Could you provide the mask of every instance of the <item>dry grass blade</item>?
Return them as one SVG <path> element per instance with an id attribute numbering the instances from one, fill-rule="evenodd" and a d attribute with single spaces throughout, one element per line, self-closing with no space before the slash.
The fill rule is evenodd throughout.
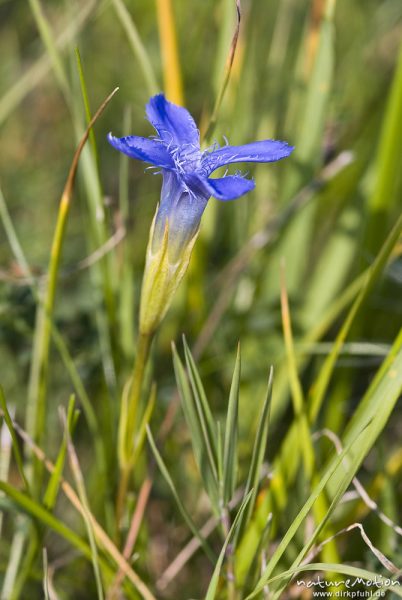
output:
<path id="1" fill-rule="evenodd" d="M 383 566 L 389 571 L 394 574 L 400 574 L 400 569 L 393 564 L 379 549 L 375 547 L 366 533 L 363 527 L 360 523 L 355 523 L 346 528 L 347 533 L 352 530 L 357 528 L 360 532 L 362 538 L 371 551 Z"/>
<path id="2" fill-rule="evenodd" d="M 100 544 L 123 572 L 125 576 L 136 588 L 145 600 L 156 600 L 146 585 L 132 568 L 91 513 L 89 516 L 98 544 Z M 55 465 L 49 460 L 43 451 L 21 427 L 13 420 L 13 425 L 18 434 L 36 456 L 38 460 L 42 462 L 48 472 L 53 473 L 55 469 Z M 64 478 L 61 478 L 61 488 L 68 499 L 77 511 L 84 516 L 84 508 L 78 496 L 72 487 Z"/>
<path id="3" fill-rule="evenodd" d="M 123 552 L 125 560 L 129 561 L 131 557 L 141 524 L 143 516 L 149 497 L 152 487 L 153 480 L 150 477 L 146 478 L 141 487 L 138 497 L 135 510 L 131 522 Z M 106 600 L 115 600 L 118 598 L 119 590 L 125 575 L 124 570 L 120 567 L 108 591 Z"/>
<path id="4" fill-rule="evenodd" d="M 235 0 L 236 4 L 237 24 L 233 35 L 229 52 L 225 69 L 225 72 L 220 90 L 216 99 L 211 118 L 205 133 L 201 135 L 201 139 L 209 139 L 211 136 L 215 128 L 219 114 L 220 109 L 230 77 L 235 56 L 240 31 L 241 15 L 241 7 L 240 0 Z"/>
<path id="5" fill-rule="evenodd" d="M 49 567 L 48 560 L 47 552 L 46 548 L 43 548 L 43 585 L 45 600 L 59 600 L 59 597 L 56 592 L 52 580 L 52 571 L 54 570 Z"/>
<path id="6" fill-rule="evenodd" d="M 352 482 L 357 494 L 368 508 L 372 511 L 376 513 L 378 517 L 383 523 L 392 528 L 397 535 L 402 536 L 402 527 L 393 522 L 389 517 L 382 512 L 377 504 L 369 495 L 366 490 L 357 477 L 354 477 Z M 338 454 L 339 454 L 343 451 L 341 441 L 335 433 L 327 429 L 322 429 L 324 430 L 315 433 L 315 437 L 324 436 L 328 438 L 334 445 Z"/>
<path id="7" fill-rule="evenodd" d="M 67 442 L 67 448 L 71 471 L 72 471 L 83 509 L 83 516 L 87 530 L 92 556 L 92 560 L 98 596 L 98 600 L 104 600 L 103 588 L 98 557 L 98 550 L 95 540 L 91 517 L 93 516 L 91 512 L 85 486 L 84 480 L 79 462 L 78 456 L 76 452 L 71 437 L 71 433 L 68 426 L 67 417 L 64 410 L 61 410 L 61 416 L 65 431 Z M 73 397 L 70 402 L 74 402 Z"/>
<path id="8" fill-rule="evenodd" d="M 193 537 L 179 553 L 165 570 L 156 582 L 156 587 L 162 591 L 169 585 L 195 553 L 201 546 L 200 540 L 196 537 Z M 208 538 L 209 536 L 220 523 L 220 518 L 213 516 L 206 521 L 204 525 L 200 529 L 200 533 L 204 539 Z M 232 510 L 238 506 L 244 497 L 245 489 L 246 488 L 242 487 L 237 489 L 229 505 L 229 509 Z M 267 470 L 262 467 L 261 474 L 261 480 L 267 476 Z"/>
<path id="9" fill-rule="evenodd" d="M 51 248 L 51 252 L 49 264 L 49 275 L 43 305 L 39 306 L 38 310 L 34 344 L 34 350 L 30 378 L 28 397 L 27 416 L 28 430 L 33 438 L 39 440 L 44 430 L 45 409 L 49 354 L 52 325 L 52 320 L 61 255 L 66 227 L 79 160 L 92 128 L 103 112 L 119 88 L 115 88 L 102 103 L 88 125 L 76 149 L 67 178 L 60 202 L 57 220 Z"/>
<path id="10" fill-rule="evenodd" d="M 332 542 L 336 538 L 355 529 L 358 529 L 363 540 L 373 554 L 382 565 L 390 572 L 396 575 L 400 573 L 400 569 L 381 552 L 372 542 L 365 531 L 361 523 L 354 523 L 339 531 L 335 534 L 324 540 L 320 544 L 316 545 L 301 564 L 301 566 L 308 565 L 314 557 L 318 555 L 326 545 Z"/>
<path id="11" fill-rule="evenodd" d="M 68 202 L 70 201 L 76 174 L 80 155 L 94 125 L 105 109 L 113 97 L 119 89 L 117 86 L 106 98 L 102 103 L 90 121 L 77 147 L 70 169 L 65 186 L 62 196 L 62 201 Z"/>

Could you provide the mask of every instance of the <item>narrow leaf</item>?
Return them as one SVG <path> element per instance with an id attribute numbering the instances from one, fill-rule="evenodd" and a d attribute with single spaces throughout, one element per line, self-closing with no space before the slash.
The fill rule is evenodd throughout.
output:
<path id="1" fill-rule="evenodd" d="M 213 456 L 209 440 L 209 436 L 205 433 L 207 428 L 199 397 L 196 399 L 195 394 L 189 384 L 187 376 L 183 365 L 173 344 L 173 360 L 177 384 L 181 399 L 183 411 L 191 434 L 191 441 L 196 461 L 207 492 L 214 507 L 215 511 L 219 512 L 219 494 L 217 472 L 217 465 Z M 212 416 L 209 412 L 211 421 L 212 421 Z"/>
<path id="2" fill-rule="evenodd" d="M 131 464 L 135 465 L 142 450 L 144 443 L 146 435 L 147 425 L 148 427 L 155 406 L 157 393 L 157 388 L 155 384 L 152 384 L 151 390 L 149 398 L 147 402 L 145 410 L 140 423 L 138 431 L 136 434 L 133 453 L 131 459 Z"/>
<path id="3" fill-rule="evenodd" d="M 183 337 L 183 344 L 185 353 L 186 365 L 194 398 L 203 435 L 207 450 L 210 465 L 216 479 L 217 479 L 217 447 L 216 443 L 217 431 L 201 380 L 198 370 L 184 336 Z"/>
<path id="4" fill-rule="evenodd" d="M 213 552 L 200 533 L 193 521 L 187 510 L 183 504 L 177 491 L 175 485 L 165 464 L 158 450 L 150 429 L 148 425 L 146 426 L 148 440 L 156 461 L 163 476 L 170 489 L 173 496 L 177 504 L 178 508 L 184 519 L 187 525 L 193 534 L 200 542 L 206 554 L 214 564 L 215 562 L 215 557 Z"/>
<path id="5" fill-rule="evenodd" d="M 239 394 L 241 367 L 241 352 L 239 343 L 235 366 L 233 374 L 230 392 L 225 431 L 223 469 L 223 501 L 225 505 L 229 502 L 233 495 L 235 489 L 237 473 L 237 451 L 238 429 L 238 416 Z"/>
<path id="6" fill-rule="evenodd" d="M 313 423 L 316 420 L 330 382 L 331 377 L 344 342 L 350 330 L 356 316 L 360 308 L 380 276 L 390 256 L 392 251 L 400 236 L 402 231 L 402 215 L 401 215 L 387 237 L 382 247 L 370 269 L 368 270 L 365 282 L 349 311 L 349 312 L 333 345 L 333 349 L 326 359 L 312 388 L 310 404 L 310 419 Z"/>
<path id="7" fill-rule="evenodd" d="M 56 531 L 59 535 L 70 543 L 88 558 L 91 559 L 91 551 L 88 545 L 73 531 L 38 503 L 6 482 L 0 481 L 0 489 L 25 512 L 40 521 L 45 525 Z"/>
<path id="8" fill-rule="evenodd" d="M 219 576 L 226 553 L 228 546 L 232 539 L 238 531 L 243 515 L 249 503 L 253 493 L 253 490 L 249 490 L 251 491 L 245 496 L 225 541 L 216 564 L 206 595 L 205 600 L 213 600 L 215 599 L 219 578 Z"/>
<path id="9" fill-rule="evenodd" d="M 17 436 L 13 424 L 13 422 L 9 413 L 4 394 L 2 387 L 0 385 L 0 404 L 3 414 L 4 419 L 11 436 L 14 455 L 18 469 L 26 489 L 29 493 L 29 485 L 24 469 L 23 460 L 20 451 Z"/>
<path id="10" fill-rule="evenodd" d="M 252 496 L 239 528 L 239 532 L 242 533 L 249 523 L 253 510 L 258 490 L 258 486 L 260 478 L 261 470 L 266 449 L 268 432 L 273 381 L 273 370 L 271 366 L 265 398 L 260 412 L 257 431 L 253 449 L 252 457 L 246 486 L 245 493 L 246 496 L 252 489 Z"/>
<path id="11" fill-rule="evenodd" d="M 305 473 L 309 481 L 311 479 L 314 468 L 315 459 L 310 430 L 306 412 L 305 400 L 298 372 L 294 344 L 292 328 L 292 323 L 286 286 L 285 273 L 285 268 L 283 262 L 281 272 L 281 304 L 283 335 L 284 337 L 290 386 L 296 425 L 299 431 L 297 443 L 302 453 Z"/>
<path id="12" fill-rule="evenodd" d="M 65 432 L 59 451 L 55 465 L 55 468 L 51 475 L 43 500 L 43 503 L 46 508 L 50 510 L 54 507 L 61 481 L 65 460 L 67 448 L 67 433 Z M 66 430 L 72 435 L 79 413 L 79 412 L 75 410 L 75 406 L 74 397 L 71 397 L 69 403 L 67 413 L 67 425 Z"/>
<path id="13" fill-rule="evenodd" d="M 321 479 L 301 509 L 277 547 L 259 581 L 256 587 L 246 600 L 253 598 L 264 588 L 272 573 L 286 549 L 294 537 L 299 528 L 304 521 L 317 499 L 325 488 L 336 470 L 342 463 L 344 459 L 350 450 L 352 442 L 338 455 L 334 459 L 326 469 Z M 368 427 L 366 422 L 354 441 L 361 444 Z"/>
<path id="14" fill-rule="evenodd" d="M 92 521 L 92 516 L 86 491 L 84 480 L 78 458 L 70 435 L 66 416 L 64 413 L 63 418 L 65 425 L 65 434 L 67 441 L 67 447 L 71 471 L 72 471 L 80 499 L 83 508 L 82 515 L 86 526 L 91 552 L 91 559 L 93 567 L 96 584 L 98 599 L 104 600 L 104 596 L 101 573 L 100 569 L 98 551 Z M 71 396 L 69 409 L 73 410 L 74 404 L 74 397 Z"/>

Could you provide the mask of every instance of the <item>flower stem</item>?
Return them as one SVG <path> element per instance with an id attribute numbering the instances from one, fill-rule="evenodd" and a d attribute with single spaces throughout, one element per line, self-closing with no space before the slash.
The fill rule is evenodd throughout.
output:
<path id="1" fill-rule="evenodd" d="M 128 400 L 128 404 L 127 419 L 125 428 L 126 434 L 126 453 L 129 458 L 133 449 L 134 435 L 139 403 L 140 402 L 145 372 L 148 360 L 149 352 L 152 340 L 152 335 L 139 333 L 137 344 L 137 349 L 134 366 L 130 392 Z"/>
<path id="2" fill-rule="evenodd" d="M 122 401 L 128 403 L 124 409 L 123 405 L 120 415 L 120 429 L 122 437 L 123 451 L 120 461 L 120 478 L 116 506 L 116 519 L 117 531 L 119 531 L 121 520 L 123 513 L 130 480 L 131 471 L 133 466 L 132 462 L 139 405 L 143 388 L 144 378 L 153 336 L 150 334 L 144 334 L 140 333 L 137 342 L 137 349 L 129 394 L 127 399 Z"/>

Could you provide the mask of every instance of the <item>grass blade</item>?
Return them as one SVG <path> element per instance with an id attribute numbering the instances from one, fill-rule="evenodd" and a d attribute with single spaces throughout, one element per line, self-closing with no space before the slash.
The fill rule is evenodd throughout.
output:
<path id="1" fill-rule="evenodd" d="M 344 440 L 345 448 L 340 455 L 332 459 L 316 489 L 307 501 L 275 552 L 257 587 L 249 597 L 252 598 L 265 585 L 278 561 L 295 533 L 320 493 L 331 479 L 331 485 L 327 488 L 331 494 L 331 503 L 325 516 L 317 526 L 314 532 L 299 554 L 291 567 L 298 567 L 324 527 L 356 473 L 363 460 L 373 446 L 376 440 L 383 429 L 399 397 L 402 387 L 402 347 L 393 361 L 387 361 L 388 369 L 384 372 L 381 380 L 374 389 L 372 396 L 368 395 L 371 401 L 363 399 L 364 408 L 353 420 Z M 346 456 L 350 462 L 345 470 L 344 460 Z M 397 344 L 401 345 L 402 335 L 395 340 Z M 278 594 L 283 590 L 283 586 L 278 590 Z"/>
<path id="2" fill-rule="evenodd" d="M 252 490 L 251 498 L 246 511 L 240 524 L 239 531 L 241 535 L 247 527 L 253 511 L 258 490 L 262 466 L 266 450 L 269 424 L 270 414 L 270 408 L 272 396 L 273 376 L 273 370 L 271 366 L 265 397 L 260 413 L 258 421 L 258 425 L 253 450 L 245 491 L 245 496 Z"/>
<path id="3" fill-rule="evenodd" d="M 46 548 L 43 548 L 43 554 L 42 552 L 43 560 L 43 589 L 45 597 L 45 600 L 60 600 L 59 596 L 56 592 L 53 582 L 53 569 L 49 569 L 48 558 L 47 552 Z"/>
<path id="4" fill-rule="evenodd" d="M 378 436 L 384 427 L 400 394 L 402 387 L 402 352 L 401 350 L 396 367 L 399 371 L 399 377 L 395 377 L 391 376 L 391 382 L 388 381 L 388 372 L 385 381 L 385 390 L 380 387 L 379 392 L 381 400 L 381 406 L 374 413 L 370 413 L 359 420 L 359 425 L 365 418 L 370 420 L 363 438 L 353 436 L 349 445 L 349 451 L 346 456 L 348 460 L 352 459 L 345 470 L 345 464 L 346 460 L 339 464 L 333 476 L 332 484 L 334 489 L 331 503 L 326 513 L 315 529 L 312 535 L 308 541 L 303 547 L 296 559 L 292 564 L 292 568 L 298 567 L 301 563 L 325 526 L 341 498 L 346 491 L 362 462 L 365 457 L 373 446 Z M 286 586 L 286 580 L 278 589 L 275 594 L 274 599 L 278 598 Z M 383 392 L 387 392 L 386 396 Z"/>
<path id="5" fill-rule="evenodd" d="M 253 598 L 262 590 L 269 580 L 274 569 L 291 541 L 316 501 L 327 485 L 334 473 L 336 469 L 342 462 L 352 446 L 352 443 L 344 449 L 342 453 L 336 456 L 333 462 L 326 469 L 321 479 L 305 503 L 281 540 L 270 560 L 267 567 L 264 571 L 256 587 L 251 594 L 247 596 L 246 600 Z M 356 441 L 360 443 L 365 433 L 366 426 L 360 431 Z"/>
<path id="6" fill-rule="evenodd" d="M 0 480 L 5 480 L 6 482 L 9 478 L 13 441 L 11 435 L 7 426 L 5 422 L 0 419 Z M 3 520 L 4 514 L 0 510 L 0 537 L 3 532 Z M 0 494 L 0 497 L 4 495 Z"/>
<path id="7" fill-rule="evenodd" d="M 298 118 L 301 128 L 294 142 L 296 148 L 291 162 L 292 168 L 285 182 L 283 193 L 283 198 L 287 201 L 303 186 L 307 172 L 311 177 L 321 156 L 320 147 L 327 117 L 329 101 L 334 69 L 334 52 L 335 44 L 333 19 L 336 0 L 326 0 L 320 27 L 319 40 L 312 71 L 306 86 L 305 100 L 303 113 Z M 288 265 L 288 285 L 289 295 L 294 293 L 306 271 L 307 265 L 309 242 L 313 234 L 315 205 L 310 204 L 290 226 L 284 237 L 281 252 L 285 257 Z"/>
<path id="8" fill-rule="evenodd" d="M 311 440 L 311 434 L 307 418 L 304 396 L 298 373 L 293 340 L 292 326 L 285 280 L 284 264 L 281 273 L 281 299 L 282 323 L 286 352 L 289 378 L 295 416 L 295 423 L 299 430 L 298 441 L 303 459 L 306 476 L 310 481 L 313 473 L 315 460 L 314 451 Z"/>
<path id="9" fill-rule="evenodd" d="M 51 331 L 53 340 L 71 380 L 84 411 L 86 419 L 94 441 L 95 450 L 99 467 L 106 477 L 106 460 L 102 437 L 99 432 L 98 422 L 96 415 L 77 369 L 66 345 L 55 324 L 51 322 Z M 43 301 L 38 292 L 37 286 L 24 252 L 20 243 L 5 202 L 4 197 L 0 187 L 0 217 L 3 223 L 10 246 L 22 274 L 26 277 L 37 303 L 43 305 Z"/>
<path id="10" fill-rule="evenodd" d="M 127 235 L 121 247 L 120 285 L 118 286 L 119 302 L 119 333 L 118 337 L 124 358 L 130 366 L 134 363 L 135 334 L 136 330 L 135 309 L 134 311 L 136 300 L 135 293 L 135 289 L 133 285 L 134 277 L 134 266 L 131 257 L 131 240 L 129 235 Z M 119 208 L 121 216 L 121 224 L 128 233 L 129 229 L 129 157 L 121 152 L 119 164 Z M 132 132 L 131 120 L 131 110 L 128 105 L 124 110 L 123 121 L 123 135 L 128 135 Z"/>
<path id="11" fill-rule="evenodd" d="M 73 531 L 43 507 L 37 502 L 7 483 L 0 481 L 0 489 L 15 503 L 25 512 L 29 515 L 37 519 L 44 524 L 52 529 L 88 558 L 91 558 L 91 551 L 88 545 Z"/>
<path id="12" fill-rule="evenodd" d="M 117 343 L 114 338 L 114 333 L 116 329 L 116 314 L 114 290 L 117 286 L 114 277 L 116 270 L 113 260 L 114 254 L 107 252 L 101 258 L 99 262 L 95 262 L 91 265 L 90 274 L 96 293 L 102 296 L 106 311 L 96 303 L 95 317 L 99 335 L 101 354 L 105 379 L 111 392 L 116 392 L 116 375 L 115 358 L 113 352 Z M 90 133 L 91 148 L 85 148 L 82 157 L 83 178 L 82 179 L 86 194 L 89 222 L 89 233 L 88 237 L 89 247 L 91 251 L 102 247 L 108 240 L 107 216 L 103 200 L 103 193 L 97 158 L 95 136 L 91 128 Z M 77 52 L 77 58 L 80 89 L 84 108 L 86 123 L 90 122 L 91 114 L 87 89 L 83 68 Z M 71 112 L 77 138 L 80 134 L 82 106 L 79 101 L 79 94 L 74 91 Z M 110 405 L 104 403 L 106 414 L 110 409 Z"/>
<path id="13" fill-rule="evenodd" d="M 191 434 L 191 441 L 195 457 L 204 485 L 217 513 L 219 513 L 219 493 L 217 480 L 211 467 L 211 461 L 209 458 L 206 445 L 204 441 L 204 436 L 199 416 L 193 394 L 189 384 L 185 370 L 173 343 L 172 348 L 174 369 L 178 389 L 185 418 Z"/>
<path id="14" fill-rule="evenodd" d="M 213 418 L 197 368 L 185 339 L 183 338 L 187 371 L 191 387 L 188 385 L 186 374 L 177 353 L 174 351 L 174 363 L 177 375 L 177 379 L 181 396 L 183 409 L 192 435 L 192 443 L 202 477 L 214 508 L 219 514 L 219 474 L 217 438 L 217 428 Z"/>
<path id="15" fill-rule="evenodd" d="M 175 500 L 179 510 L 182 516 L 193 535 L 198 538 L 206 554 L 214 564 L 215 560 L 215 557 L 213 552 L 200 533 L 182 502 L 167 468 L 158 450 L 150 429 L 147 425 L 147 437 L 156 461 L 163 476 L 170 489 L 171 492 Z"/>
<path id="16" fill-rule="evenodd" d="M 146 407 L 142 417 L 137 431 L 135 437 L 134 447 L 132 456 L 131 460 L 133 465 L 135 465 L 142 451 L 147 432 L 147 428 L 150 422 L 152 416 L 156 401 L 157 393 L 157 389 L 156 384 L 153 384 L 150 393 L 149 398 L 146 404 Z"/>
<path id="17" fill-rule="evenodd" d="M 18 79 L 0 99 L 0 126 L 4 123 L 8 117 L 18 106 L 23 100 L 45 77 L 51 68 L 52 64 L 48 53 L 46 51 L 38 60 L 23 73 L 18 75 Z M 77 13 L 76 18 L 66 24 L 59 36 L 55 40 L 55 46 L 60 51 L 64 50 L 76 36 L 88 21 L 91 16 L 94 9 L 98 4 L 95 0 L 89 0 Z M 102 5 L 106 4 L 106 0 Z"/>
<path id="18" fill-rule="evenodd" d="M 71 471 L 72 471 L 80 500 L 83 508 L 83 516 L 87 531 L 91 552 L 91 558 L 95 577 L 98 599 L 104 600 L 103 586 L 100 571 L 98 552 L 91 519 L 91 513 L 82 473 L 79 462 L 78 457 L 71 439 L 68 423 L 66 415 L 62 413 L 65 429 L 65 435 L 67 442 L 67 447 Z M 70 398 L 70 410 L 74 411 L 74 397 Z"/>
<path id="19" fill-rule="evenodd" d="M 70 399 L 67 412 L 66 427 L 55 465 L 55 469 L 51 475 L 43 500 L 43 504 L 48 510 L 52 510 L 54 507 L 61 482 L 67 449 L 67 441 L 68 443 L 67 432 L 71 436 L 72 434 L 79 415 L 79 411 L 75 409 L 75 400 L 73 395 Z"/>
<path id="20" fill-rule="evenodd" d="M 18 470 L 22 479 L 27 492 L 30 493 L 30 487 L 27 478 L 25 474 L 23 460 L 20 451 L 17 438 L 16 432 L 15 432 L 12 419 L 9 413 L 4 394 L 2 387 L 0 385 L 0 404 L 2 415 L 4 419 L 10 434 L 11 438 L 14 455 Z"/>
<path id="21" fill-rule="evenodd" d="M 175 23 L 175 18 L 172 4 L 172 0 L 156 0 L 159 34 L 161 50 L 161 54 L 163 61 L 164 85 L 166 94 L 170 101 L 180 105 L 184 105 L 184 99 L 182 79 L 178 49 L 176 28 Z"/>
<path id="22" fill-rule="evenodd" d="M 94 517 L 90 514 L 89 516 L 99 544 L 113 561 L 122 571 L 126 577 L 146 600 L 156 600 L 145 584 L 140 578 L 114 544 Z M 55 470 L 55 465 L 48 459 L 44 453 L 18 424 L 14 422 L 14 427 L 26 445 L 28 445 L 39 461 L 41 461 L 48 472 L 52 474 Z M 84 509 L 76 493 L 67 481 L 62 478 L 61 487 L 65 495 L 76 511 L 82 516 L 84 512 Z M 100 560 L 103 570 L 113 575 L 113 571 L 109 568 L 109 563 L 105 563 L 103 557 Z M 132 589 L 126 588 L 131 597 L 132 597 Z M 86 557 L 90 558 L 90 554 Z"/>
<path id="23" fill-rule="evenodd" d="M 356 410 L 346 430 L 343 440 L 344 445 L 351 443 L 356 437 L 356 433 L 359 429 L 362 422 L 373 419 L 373 426 L 364 441 L 368 448 L 372 446 L 385 425 L 397 401 L 402 389 L 402 331 L 401 329 L 388 356 L 379 370 L 379 376 L 375 378 Z M 333 482 L 329 489 L 331 496 L 335 494 L 338 483 L 343 474 L 343 470 L 341 467 L 334 476 Z M 356 444 L 354 444 L 350 453 L 353 458 L 361 453 L 361 448 Z"/>
<path id="24" fill-rule="evenodd" d="M 110 254 L 105 254 L 99 265 L 95 263 L 90 271 L 96 288 L 101 288 L 107 310 L 106 314 L 96 305 L 95 316 L 99 334 L 101 352 L 105 378 L 111 391 L 115 388 L 116 381 L 114 360 L 112 354 L 113 343 L 111 338 L 114 331 L 115 318 L 113 288 L 112 284 L 114 271 L 110 265 L 111 259 Z M 81 109 L 74 89 L 71 91 L 67 74 L 50 25 L 42 9 L 40 0 L 30 0 L 33 13 L 43 42 L 50 57 L 57 81 L 65 99 L 71 115 L 77 141 L 81 136 L 82 125 L 80 117 Z M 86 190 L 90 222 L 90 235 L 96 247 L 100 247 L 107 242 L 107 234 L 105 224 L 105 212 L 99 175 L 94 157 L 84 148 L 82 154 L 83 182 Z M 79 67 L 80 82 L 83 87 L 84 105 L 87 94 L 83 72 Z M 41 316 L 38 320 L 38 327 L 40 323 Z"/>
<path id="25" fill-rule="evenodd" d="M 35 334 L 34 356 L 30 378 L 28 397 L 27 415 L 28 431 L 34 440 L 39 440 L 43 433 L 45 414 L 46 393 L 48 372 L 48 360 L 50 344 L 51 323 L 52 322 L 58 274 L 64 238 L 72 197 L 74 182 L 81 153 L 89 136 L 90 131 L 118 89 L 117 87 L 104 101 L 96 112 L 82 137 L 75 153 L 61 198 L 55 231 L 52 243 L 51 254 L 48 271 L 48 281 L 43 306 L 38 307 L 37 328 Z"/>
<path id="26" fill-rule="evenodd" d="M 399 51 L 399 56 L 383 122 L 378 152 L 376 168 L 376 180 L 374 190 L 368 201 L 369 219 L 366 237 L 367 243 L 367 250 L 371 253 L 375 253 L 386 230 L 387 216 L 391 214 L 391 210 L 395 207 L 398 176 L 400 171 L 400 162 L 399 158 L 402 154 L 402 140 L 399 134 L 402 126 L 402 42 Z"/>
<path id="27" fill-rule="evenodd" d="M 240 343 L 238 347 L 235 366 L 233 374 L 229 398 L 225 431 L 223 467 L 223 501 L 225 505 L 231 500 L 236 486 L 237 470 L 237 460 L 238 418 L 239 392 L 241 368 L 241 360 Z"/>
<path id="28" fill-rule="evenodd" d="M 1 594 L 1 600 L 7 600 L 12 598 L 12 594 L 15 593 L 15 583 L 19 573 L 20 565 L 22 561 L 26 538 L 26 523 L 23 518 L 19 518 L 16 522 L 17 529 L 14 533 L 9 552 L 8 563 L 4 576 Z"/>
<path id="29" fill-rule="evenodd" d="M 46 48 L 52 64 L 53 70 L 56 76 L 58 83 L 62 90 L 64 99 L 69 103 L 70 103 L 72 99 L 68 81 L 66 76 L 64 67 L 61 60 L 59 52 L 56 45 L 54 35 L 44 14 L 41 4 L 39 0 L 29 0 L 30 7 L 39 30 L 42 39 Z"/>
<path id="30" fill-rule="evenodd" d="M 227 550 L 229 544 L 238 531 L 244 513 L 253 494 L 253 490 L 250 490 L 248 494 L 244 498 L 237 514 L 226 538 L 218 559 L 206 594 L 205 600 L 215 600 L 220 573 Z"/>
<path id="31" fill-rule="evenodd" d="M 9 484 L 0 481 L 0 489 L 16 504 L 25 512 L 45 525 L 54 531 L 68 542 L 88 559 L 92 560 L 92 554 L 90 546 L 72 530 L 39 504 Z M 109 553 L 118 565 L 123 564 L 124 573 L 137 589 L 145 600 L 156 600 L 145 585 L 134 572 L 129 565 L 112 545 L 108 544 L 103 544 L 107 550 L 114 549 Z M 111 577 L 113 576 L 114 572 L 107 561 L 103 558 L 99 558 L 104 573 Z M 97 536 L 101 531 L 98 525 L 97 532 Z M 106 540 L 104 535 L 103 539 L 102 543 Z M 79 501 L 77 497 L 78 505 Z"/>
<path id="32" fill-rule="evenodd" d="M 8 239 L 9 243 L 18 265 L 23 275 L 27 278 L 30 283 L 33 283 L 33 278 L 27 261 L 24 252 L 20 243 L 10 216 L 5 199 L 0 187 L 0 217 Z"/>
<path id="33" fill-rule="evenodd" d="M 138 31 L 132 18 L 123 0 L 111 0 L 117 16 L 127 36 L 128 41 L 135 57 L 142 71 L 149 95 L 153 95 L 159 92 L 159 88 L 150 59 L 139 35 Z"/>
<path id="34" fill-rule="evenodd" d="M 216 446 L 217 433 L 215 424 L 206 396 L 198 370 L 190 350 L 184 337 L 183 338 L 183 343 L 185 354 L 186 365 L 195 402 L 208 454 L 211 464 L 211 469 L 217 479 L 217 444 Z"/>
<path id="35" fill-rule="evenodd" d="M 79 76 L 81 91 L 83 99 L 84 106 L 87 125 L 91 120 L 92 114 L 91 112 L 88 94 L 83 68 L 80 52 L 76 46 L 75 50 L 77 66 Z M 98 155 L 96 142 L 95 135 L 92 128 L 89 135 L 89 139 L 94 157 L 97 164 L 98 162 Z"/>
<path id="36" fill-rule="evenodd" d="M 385 241 L 373 264 L 367 273 L 366 279 L 350 309 L 348 314 L 336 338 L 331 352 L 326 359 L 313 386 L 310 397 L 309 415 L 311 422 L 315 422 L 325 396 L 335 365 L 344 342 L 350 330 L 358 311 L 379 278 L 402 232 L 402 216 L 401 214 Z"/>
<path id="37" fill-rule="evenodd" d="M 205 134 L 201 135 L 201 139 L 205 139 L 208 141 L 211 137 L 215 129 L 217 123 L 222 102 L 229 82 L 233 64 L 234 62 L 236 51 L 240 30 L 241 12 L 240 0 L 235 0 L 237 20 L 236 26 L 233 35 L 230 48 L 225 67 L 225 70 L 220 88 L 217 95 L 211 117 L 207 128 Z"/>

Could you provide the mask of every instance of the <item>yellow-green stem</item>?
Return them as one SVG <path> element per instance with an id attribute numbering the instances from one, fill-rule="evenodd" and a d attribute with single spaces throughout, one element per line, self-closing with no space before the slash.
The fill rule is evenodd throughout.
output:
<path id="1" fill-rule="evenodd" d="M 127 418 L 125 428 L 125 438 L 126 456 L 130 458 L 133 448 L 134 436 L 134 432 L 138 411 L 138 406 L 140 401 L 145 371 L 147 365 L 150 347 L 152 339 L 152 335 L 139 333 L 137 344 L 137 349 L 128 403 Z"/>
<path id="2" fill-rule="evenodd" d="M 119 486 L 116 505 L 116 516 L 117 532 L 119 531 L 121 520 L 123 513 L 129 484 L 132 465 L 132 457 L 134 449 L 135 434 L 136 424 L 146 368 L 148 362 L 149 352 L 153 336 L 139 333 L 137 343 L 137 347 L 130 390 L 127 401 L 127 406 L 126 410 L 121 409 L 120 416 L 120 431 L 122 432 L 124 449 L 124 458 L 120 465 L 120 475 Z"/>

